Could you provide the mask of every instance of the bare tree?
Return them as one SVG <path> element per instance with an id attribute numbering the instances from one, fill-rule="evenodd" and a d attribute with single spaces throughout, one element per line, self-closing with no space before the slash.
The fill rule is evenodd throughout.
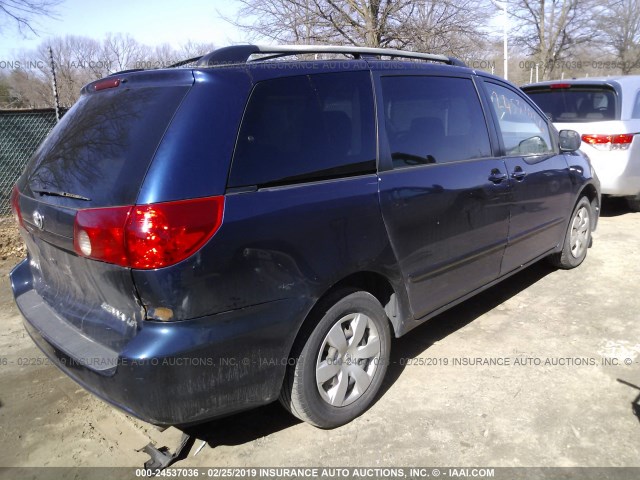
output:
<path id="1" fill-rule="evenodd" d="M 0 74 L 0 108 L 25 108 L 29 106 L 28 104 L 24 102 L 24 98 L 14 89 L 9 75 L 4 74 Z"/>
<path id="2" fill-rule="evenodd" d="M 612 49 L 620 65 L 622 73 L 626 75 L 640 66 L 640 0 L 619 0 L 608 5 L 600 16 L 598 24 L 603 35 L 603 41 L 606 46 Z"/>
<path id="3" fill-rule="evenodd" d="M 542 79 L 548 79 L 554 70 L 567 55 L 579 45 L 592 41 L 598 36 L 596 26 L 596 19 L 601 8 L 595 0 L 518 0 L 515 5 L 509 4 L 509 11 L 518 23 L 512 30 L 518 44 L 526 48 L 528 52 L 540 66 Z"/>
<path id="4" fill-rule="evenodd" d="M 394 40 L 391 35 L 395 15 L 410 4 L 410 0 L 244 0 L 240 0 L 241 7 L 238 12 L 237 20 L 226 19 L 246 33 L 251 38 L 262 37 L 289 43 L 317 43 L 326 42 L 377 47 L 390 43 Z M 241 19 L 248 17 L 255 20 L 248 23 Z"/>
<path id="5" fill-rule="evenodd" d="M 178 55 L 170 44 L 164 43 L 156 46 L 150 49 L 145 62 L 145 68 L 165 68 L 183 59 L 180 55 Z"/>
<path id="6" fill-rule="evenodd" d="M 129 34 L 124 34 L 118 33 L 116 34 L 108 33 L 102 44 L 101 52 L 103 57 L 109 64 L 111 72 L 120 71 L 128 69 L 139 68 L 138 63 L 144 60 L 148 57 L 148 48 L 138 42 Z"/>
<path id="7" fill-rule="evenodd" d="M 240 0 L 241 7 L 238 11 L 236 19 L 224 18 L 253 39 L 265 38 L 290 43 L 327 43 L 381 47 L 411 48 L 444 51 L 456 50 L 463 44 L 477 44 L 476 39 L 480 37 L 478 16 L 474 15 L 480 5 L 487 4 L 485 0 L 295 0 Z"/>
<path id="8" fill-rule="evenodd" d="M 413 8 L 413 2 L 409 0 L 313 0 L 313 11 L 316 15 L 315 22 L 322 27 L 325 38 L 330 41 L 343 41 L 355 45 L 364 45 L 370 47 L 382 47 L 399 43 L 398 35 L 400 26 Z M 316 40 L 324 40 L 320 38 Z"/>
<path id="9" fill-rule="evenodd" d="M 9 88 L 11 99 L 2 106 L 5 108 L 34 108 L 53 107 L 54 101 L 51 92 L 51 87 L 39 72 L 28 70 L 18 69 L 10 72 L 6 77 L 6 82 Z"/>
<path id="10" fill-rule="evenodd" d="M 314 0 L 297 0 L 293 1 L 275 0 L 262 0 L 258 1 L 240 0 L 240 7 L 235 20 L 223 17 L 232 24 L 244 32 L 249 39 L 265 38 L 281 42 L 301 44 L 309 44 L 314 42 L 321 34 L 324 26 L 315 24 L 313 20 L 317 18 L 314 8 Z M 254 21 L 247 22 L 242 19 L 250 16 Z"/>
<path id="11" fill-rule="evenodd" d="M 403 46 L 408 46 L 419 51 L 442 53 L 455 56 L 465 60 L 480 56 L 485 57 L 490 47 L 487 35 L 479 29 L 479 25 L 487 22 L 494 12 L 491 3 L 483 0 L 459 0 L 455 1 L 441 0 L 425 0 L 414 3 L 412 11 L 407 16 L 397 36 L 403 39 Z"/>
<path id="12" fill-rule="evenodd" d="M 217 47 L 212 43 L 201 43 L 189 41 L 180 47 L 176 53 L 181 57 L 179 61 L 204 55 L 212 51 Z"/>
<path id="13" fill-rule="evenodd" d="M 33 51 L 23 51 L 20 55 L 27 60 L 18 62 L 22 67 L 18 66 L 6 72 L 0 72 L 0 107 L 18 107 L 35 108 L 52 107 L 54 102 L 52 95 L 50 61 L 48 48 L 52 48 L 60 102 L 63 107 L 70 107 L 77 100 L 84 85 L 118 71 L 139 68 L 163 68 L 185 59 L 200 56 L 215 49 L 214 44 L 188 41 L 177 50 L 168 44 L 162 44 L 152 48 L 138 42 L 128 34 L 108 34 L 102 41 L 80 36 L 55 37 L 45 40 Z"/>
<path id="14" fill-rule="evenodd" d="M 34 19 L 39 16 L 53 17 L 55 13 L 55 9 L 63 0 L 0 0 L 0 18 L 4 17 L 13 22 L 21 33 L 27 30 L 33 33 L 37 33 L 33 26 Z"/>
<path id="15" fill-rule="evenodd" d="M 50 86 L 51 76 L 48 57 L 48 47 L 52 47 L 60 100 L 61 105 L 69 107 L 75 102 L 83 85 L 100 78 L 110 73 L 110 66 L 108 61 L 103 58 L 100 43 L 96 40 L 86 37 L 68 35 L 64 37 L 56 37 L 43 43 L 38 47 L 36 55 L 42 62 L 41 75 Z"/>

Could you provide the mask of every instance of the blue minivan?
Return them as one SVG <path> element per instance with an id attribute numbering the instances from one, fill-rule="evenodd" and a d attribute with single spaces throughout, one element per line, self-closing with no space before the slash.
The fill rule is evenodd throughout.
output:
<path id="1" fill-rule="evenodd" d="M 472 70 L 450 57 L 384 49 L 320 46 L 241 46 L 223 48 L 174 68 L 120 72 L 85 86 L 79 99 L 36 151 L 12 193 L 12 207 L 29 254 L 10 274 L 13 292 L 31 338 L 58 367 L 88 390 L 129 413 L 156 425 L 188 425 L 280 400 L 296 417 L 322 428 L 338 427 L 362 413 L 375 400 L 387 368 L 392 336 L 399 337 L 429 319 L 541 259 L 548 258 L 559 268 L 574 268 L 584 260 L 599 215 L 599 183 L 586 156 L 577 151 L 581 137 L 571 130 L 557 132 L 537 107 L 515 86 L 497 77 Z"/>

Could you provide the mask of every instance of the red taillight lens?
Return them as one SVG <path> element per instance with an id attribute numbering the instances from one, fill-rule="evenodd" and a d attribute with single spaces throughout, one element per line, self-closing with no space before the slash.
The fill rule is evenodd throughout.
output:
<path id="1" fill-rule="evenodd" d="M 94 91 L 98 91 L 106 89 L 118 87 L 120 85 L 121 81 L 120 79 L 115 79 L 111 78 L 113 79 L 107 79 L 101 80 L 94 84 Z"/>
<path id="2" fill-rule="evenodd" d="M 21 210 L 20 211 L 19 198 L 20 194 L 17 185 L 13 189 L 11 195 L 10 202 L 13 215 L 16 222 L 20 227 L 24 227 Z"/>
<path id="3" fill-rule="evenodd" d="M 125 229 L 132 207 L 126 206 L 124 207 L 102 208 L 79 210 L 76 214 L 74 228 L 74 249 L 80 255 L 110 263 L 127 266 L 128 260 L 124 237 Z"/>
<path id="4" fill-rule="evenodd" d="M 74 230 L 74 245 L 76 252 L 80 255 L 107 262 L 138 269 L 151 269 L 160 268 L 175 264 L 187 258 L 198 250 L 214 235 L 221 225 L 224 211 L 224 197 L 220 196 L 189 200 L 145 205 L 79 210 L 76 215 Z"/>
<path id="5" fill-rule="evenodd" d="M 600 150 L 625 150 L 629 148 L 634 136 L 633 134 L 616 134 L 612 135 L 596 134 L 582 134 L 582 141 L 591 145 Z"/>
<path id="6" fill-rule="evenodd" d="M 567 83 L 555 83 L 557 84 L 552 84 L 550 85 L 550 89 L 566 89 L 571 88 L 571 84 Z"/>
<path id="7" fill-rule="evenodd" d="M 133 268 L 148 269 L 158 268 L 177 263 L 195 253 L 221 226 L 224 208 L 224 197 L 210 197 L 210 198 L 190 200 L 151 205 L 134 206 L 127 226 L 126 241 L 130 264 Z"/>

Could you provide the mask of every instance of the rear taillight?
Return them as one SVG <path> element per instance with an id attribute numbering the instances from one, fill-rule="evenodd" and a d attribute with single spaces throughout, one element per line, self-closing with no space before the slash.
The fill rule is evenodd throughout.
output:
<path id="1" fill-rule="evenodd" d="M 627 150 L 632 142 L 633 140 L 634 134 L 616 134 L 612 135 L 598 134 L 582 134 L 582 141 L 591 145 L 595 148 L 599 150 L 609 151 L 614 150 Z"/>
<path id="2" fill-rule="evenodd" d="M 24 227 L 21 210 L 20 209 L 19 200 L 20 194 L 17 185 L 13 189 L 11 195 L 10 202 L 13 215 L 16 222 L 20 227 Z"/>
<path id="3" fill-rule="evenodd" d="M 132 207 L 127 206 L 123 207 L 101 208 L 79 210 L 76 214 L 74 228 L 74 248 L 77 253 L 83 256 L 120 265 L 127 266 L 129 262 L 125 246 L 125 230 Z"/>
<path id="4" fill-rule="evenodd" d="M 222 222 L 224 207 L 224 197 L 212 197 L 208 198 L 165 203 L 161 204 L 134 206 L 127 224 L 126 233 L 126 246 L 131 266 L 135 268 L 148 269 L 158 268 L 177 263 L 193 254 L 208 241 L 219 228 Z"/>
<path id="5" fill-rule="evenodd" d="M 74 229 L 74 248 L 79 255 L 98 260 L 138 269 L 154 269 L 173 265 L 189 257 L 204 245 L 216 232 L 221 227 L 224 209 L 224 196 L 217 196 L 197 199 L 153 204 L 80 210 L 76 214 Z"/>

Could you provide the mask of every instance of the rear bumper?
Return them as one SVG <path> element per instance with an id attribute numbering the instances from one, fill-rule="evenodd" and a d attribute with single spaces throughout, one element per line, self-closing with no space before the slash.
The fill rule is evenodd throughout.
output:
<path id="1" fill-rule="evenodd" d="M 614 196 L 635 196 L 640 195 L 640 177 L 634 178 L 625 179 L 627 178 L 608 179 L 606 184 L 602 186 L 602 194 Z"/>
<path id="2" fill-rule="evenodd" d="M 607 195 L 622 196 L 634 196 L 640 194 L 640 142 L 635 139 L 630 150 L 614 151 L 599 151 L 590 146 L 583 145 L 582 149 L 587 153 L 596 172 L 600 180 L 602 193 Z"/>
<path id="3" fill-rule="evenodd" d="M 155 425 L 186 425 L 248 409 L 271 402 L 278 397 L 290 351 L 298 325 L 306 312 L 302 300 L 287 299 L 191 320 L 169 323 L 147 322 L 119 353 L 100 346 L 69 325 L 51 310 L 37 293 L 24 280 L 29 267 L 25 260 L 11 272 L 12 286 L 17 303 L 24 317 L 27 331 L 39 348 L 64 372 L 92 393 L 132 415 Z"/>

